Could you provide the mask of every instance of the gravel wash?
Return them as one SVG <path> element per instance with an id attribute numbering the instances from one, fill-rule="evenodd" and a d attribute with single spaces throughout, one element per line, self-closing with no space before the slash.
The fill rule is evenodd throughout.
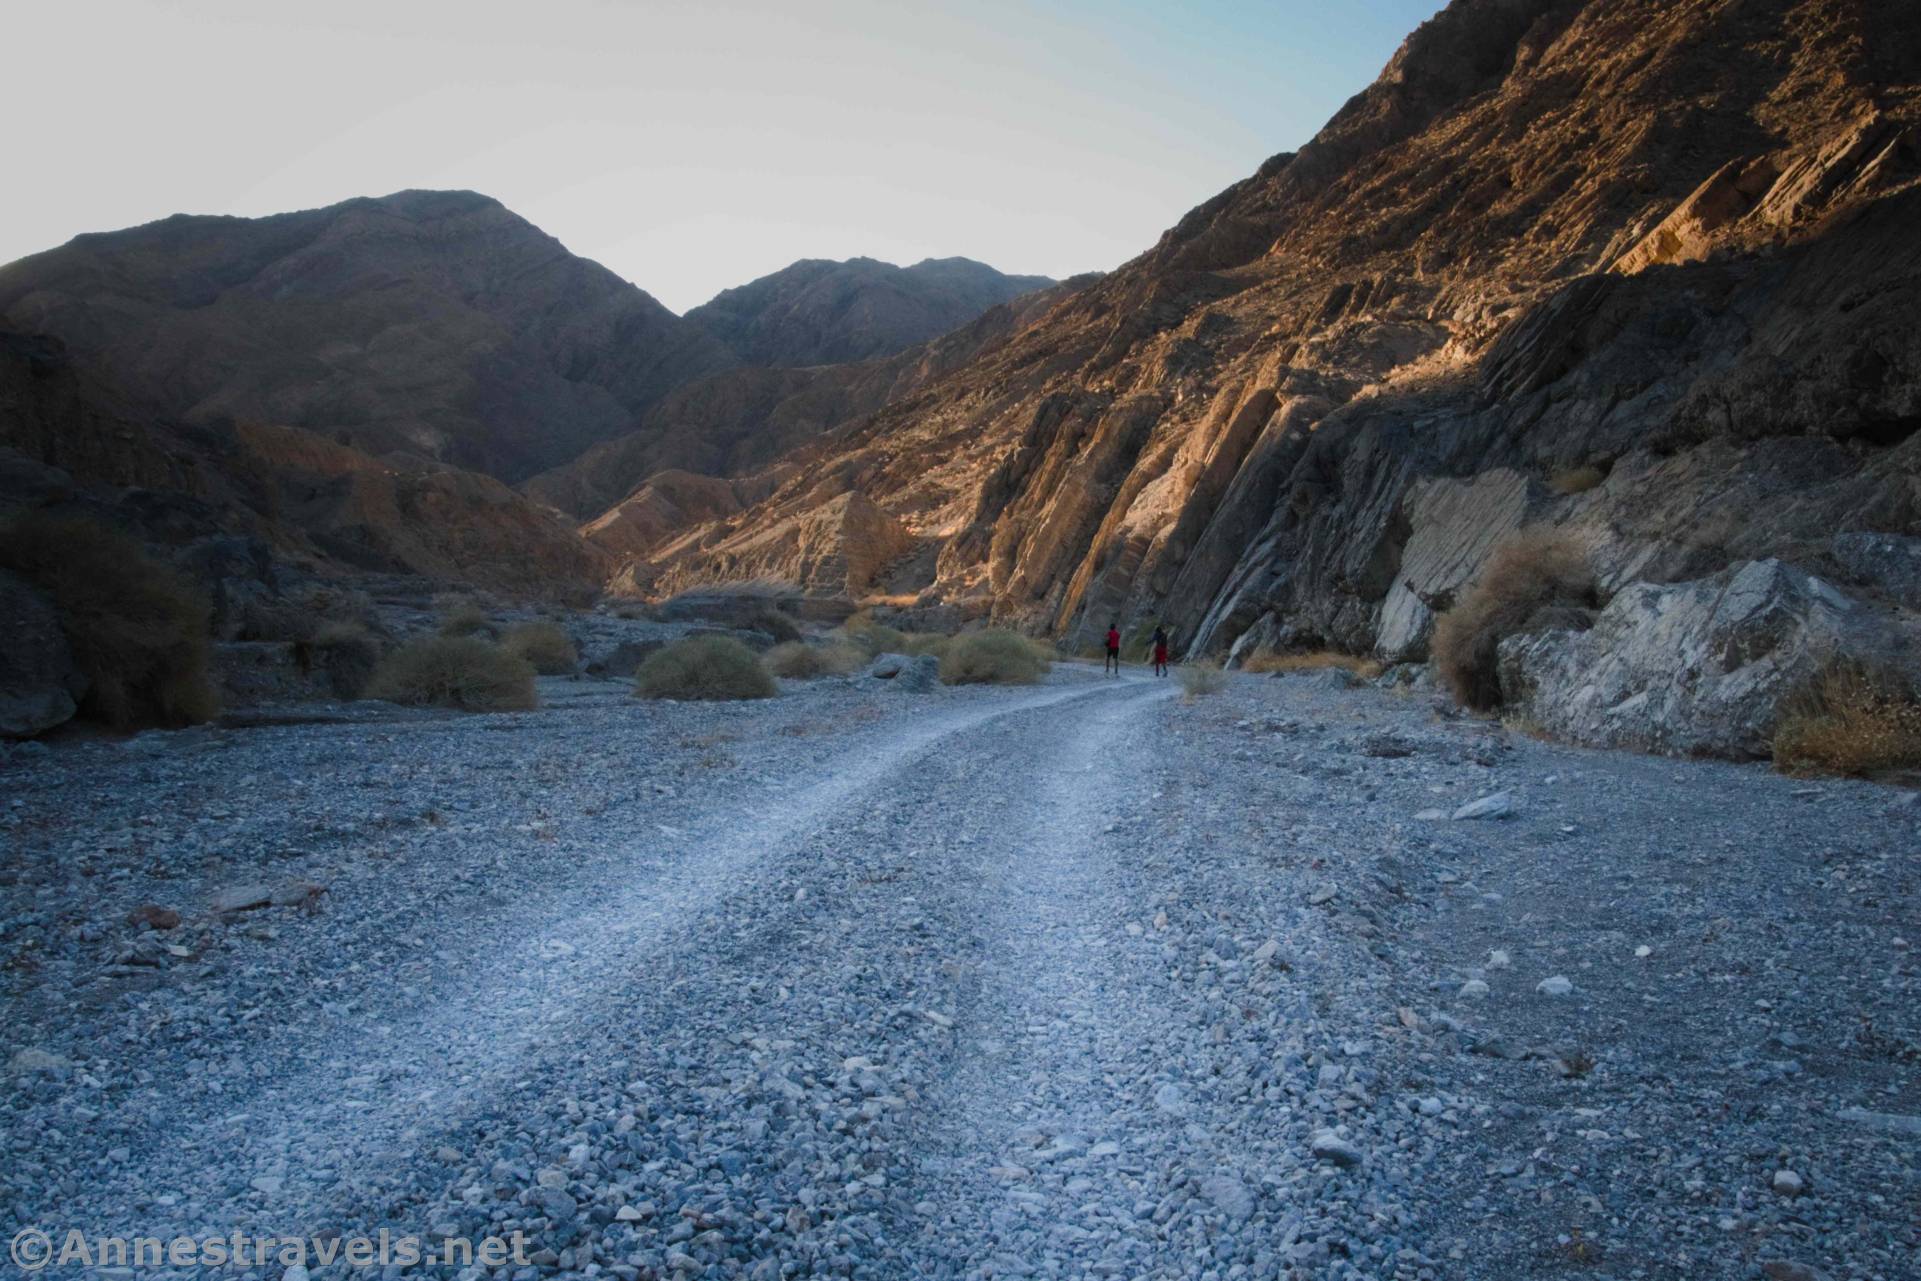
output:
<path id="1" fill-rule="evenodd" d="M 784 685 L 781 699 L 738 705 L 638 704 L 611 682 L 543 680 L 543 711 L 465 718 L 358 704 L 313 718 L 12 749 L 0 758 L 0 1059 L 6 1067 L 0 1224 L 98 1236 L 525 1236 L 524 1264 L 387 1266 L 386 1277 L 853 1278 L 1915 1278 L 1921 1249 L 1921 923 L 1915 794 L 1851 782 L 1783 779 L 1760 768 L 1564 749 L 1326 677 L 1231 678 L 1224 693 L 1184 703 L 1174 682 L 1062 664 L 1042 687 L 904 693 L 846 680 Z M 108 1269 L 104 1276 L 322 1278 L 384 1274 L 310 1259 L 306 1267 Z"/>

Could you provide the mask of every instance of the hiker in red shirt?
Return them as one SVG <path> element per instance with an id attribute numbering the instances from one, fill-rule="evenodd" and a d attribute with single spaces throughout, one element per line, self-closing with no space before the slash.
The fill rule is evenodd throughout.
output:
<path id="1" fill-rule="evenodd" d="M 1115 676 L 1120 675 L 1120 649 L 1121 639 L 1117 622 L 1111 624 L 1106 634 L 1106 658 L 1104 664 L 1104 673 L 1111 669 Z"/>
<path id="2" fill-rule="evenodd" d="M 1168 636 L 1162 626 L 1157 626 L 1152 636 L 1154 675 L 1165 677 L 1168 672 Z"/>

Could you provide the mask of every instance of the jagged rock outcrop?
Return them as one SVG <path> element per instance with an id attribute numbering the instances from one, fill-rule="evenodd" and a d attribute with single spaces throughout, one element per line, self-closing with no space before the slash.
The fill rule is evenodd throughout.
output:
<path id="1" fill-rule="evenodd" d="M 765 502 L 673 544 L 681 578 L 726 577 L 730 547 L 849 489 L 868 495 L 937 553 L 922 593 L 1081 642 L 1117 615 L 1131 625 L 1167 619 L 1182 650 L 1223 652 L 1254 637 L 1419 658 L 1434 601 L 1468 580 L 1497 536 L 1521 521 L 1570 525 L 1592 543 L 1605 589 L 1706 578 L 1743 561 L 1773 558 L 1826 571 L 1836 530 L 1911 537 L 1921 528 L 1921 237 L 1921 11 L 1887 0 L 1685 0 L 1457 0 L 1411 36 L 1383 74 L 1310 142 L 1190 213 L 1151 250 L 922 392 L 795 456 L 797 468 Z"/>
<path id="2" fill-rule="evenodd" d="M 1766 757 L 1782 705 L 1833 664 L 1864 671 L 1882 669 L 1921 656 L 1921 615 L 1880 611 L 1845 594 L 1831 584 L 1772 559 L 1740 564 L 1706 578 L 1674 584 L 1635 582 L 1621 588 L 1586 631 L 1555 631 L 1511 637 L 1500 645 L 1500 681 L 1508 705 L 1551 734 L 1580 742 L 1688 754 Z"/>
<path id="3" fill-rule="evenodd" d="M 374 455 L 403 452 L 517 481 L 628 430 L 650 405 L 678 385 L 735 362 L 725 345 L 607 270 L 579 257 L 493 200 L 470 192 L 413 191 L 259 219 L 179 216 L 128 230 L 79 236 L 64 246 L 0 267 L 0 321 L 22 332 L 59 337 L 85 372 L 110 377 L 143 414 L 203 425 L 230 420 L 263 421 L 307 429 Z"/>
<path id="4" fill-rule="evenodd" d="M 848 363 L 891 355 L 957 329 L 993 306 L 1057 283 L 1044 276 L 1006 275 L 985 264 L 960 257 L 925 260 L 905 268 L 866 257 L 837 261 L 808 259 L 722 293 L 684 316 L 720 340 L 745 364 L 760 366 L 803 366 Z"/>

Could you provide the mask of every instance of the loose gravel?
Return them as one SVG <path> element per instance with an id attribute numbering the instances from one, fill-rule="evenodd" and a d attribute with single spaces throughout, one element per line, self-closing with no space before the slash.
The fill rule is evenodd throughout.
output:
<path id="1" fill-rule="evenodd" d="M 1437 714 L 1420 698 L 1299 678 L 1233 677 L 1224 693 L 1186 703 L 1169 680 L 1108 680 L 1070 663 L 1039 688 L 903 691 L 856 679 L 784 684 L 781 699 L 738 705 L 640 704 L 612 682 L 545 680 L 540 712 L 465 717 L 364 705 L 231 727 L 14 749 L 0 760 L 0 986 L 5 1002 L 0 1221 L 88 1235 L 525 1236 L 524 1264 L 388 1266 L 387 1277 L 858 1278 L 1912 1278 L 1921 1248 L 1921 941 L 1915 796 L 1860 783 L 1782 779 L 1759 768 L 1577 751 Z M 306 1278 L 384 1275 L 309 1258 L 303 1267 L 108 1269 L 105 1275 Z"/>

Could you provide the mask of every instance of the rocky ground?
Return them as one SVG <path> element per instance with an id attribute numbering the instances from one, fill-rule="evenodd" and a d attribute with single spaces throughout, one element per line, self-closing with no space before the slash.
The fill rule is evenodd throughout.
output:
<path id="1" fill-rule="evenodd" d="M 1065 665 L 1041 688 L 900 693 L 829 680 L 748 706 L 639 705 L 615 683 L 547 680 L 539 713 L 461 717 L 360 705 L 335 717 L 15 748 L 0 761 L 3 1226 L 108 1235 L 527 1233 L 530 1261 L 496 1276 L 729 1277 L 1904 1278 L 1921 1249 L 1921 926 L 1916 797 L 1864 784 L 1786 779 L 1757 768 L 1565 749 L 1433 712 L 1423 699 L 1308 677 L 1232 677 L 1225 693 L 1183 704 L 1170 683 Z"/>

